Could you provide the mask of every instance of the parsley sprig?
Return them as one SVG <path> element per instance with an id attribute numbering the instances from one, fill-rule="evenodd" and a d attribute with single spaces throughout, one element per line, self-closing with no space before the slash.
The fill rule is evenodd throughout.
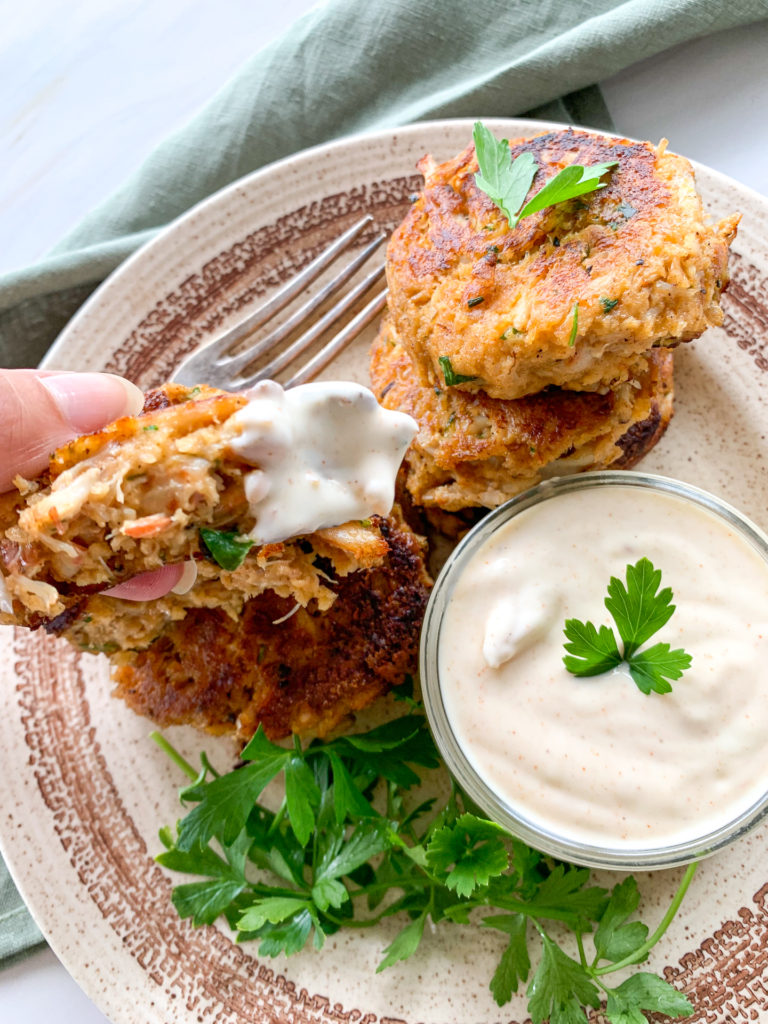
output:
<path id="1" fill-rule="evenodd" d="M 507 217 L 510 229 L 514 229 L 523 218 L 548 207 L 595 191 L 606 186 L 601 180 L 618 162 L 614 161 L 588 166 L 573 164 L 562 169 L 525 203 L 527 195 L 536 173 L 537 163 L 533 153 L 524 150 L 513 162 L 507 140 L 498 141 L 481 122 L 475 122 L 473 136 L 479 169 L 474 178 L 478 188 L 485 192 Z"/>
<path id="2" fill-rule="evenodd" d="M 566 619 L 564 633 L 569 642 L 564 645 L 568 653 L 563 659 L 566 668 L 575 675 L 583 677 L 598 675 L 610 670 L 625 661 L 636 685 L 647 696 L 653 691 L 660 694 L 671 692 L 670 680 L 677 680 L 691 664 L 693 658 L 682 649 L 671 650 L 670 644 L 660 642 L 642 651 L 638 649 L 669 621 L 675 610 L 672 591 L 669 587 L 660 590 L 661 574 L 648 559 L 642 558 L 636 564 L 626 566 L 626 584 L 611 576 L 604 604 L 616 623 L 623 646 L 620 652 L 614 631 L 604 624 L 597 628 L 592 622 L 575 619 Z"/>
<path id="3" fill-rule="evenodd" d="M 255 542 L 247 539 L 242 540 L 237 532 L 212 529 L 203 527 L 200 531 L 200 536 L 203 547 L 220 567 L 228 571 L 235 571 L 242 563 Z"/>
<path id="4" fill-rule="evenodd" d="M 156 859 L 167 868 L 201 876 L 201 880 L 176 886 L 171 897 L 180 915 L 198 925 L 211 924 L 222 914 L 241 940 L 256 940 L 261 956 L 291 955 L 311 941 L 316 948 L 342 927 L 374 927 L 383 919 L 397 914 L 404 924 L 383 952 L 378 971 L 416 954 L 429 922 L 446 926 L 480 926 L 500 932 L 505 941 L 489 988 L 500 1006 L 524 987 L 533 1024 L 586 1024 L 585 1007 L 597 1007 L 607 999 L 606 1016 L 614 1024 L 642 1021 L 642 1009 L 687 1016 L 693 1011 L 686 997 L 656 975 L 639 972 L 613 989 L 605 984 L 607 974 L 642 961 L 668 926 L 691 880 L 695 866 L 688 867 L 671 907 L 651 937 L 647 926 L 633 919 L 640 898 L 631 876 L 609 891 L 591 884 L 589 870 L 558 863 L 527 847 L 484 816 L 454 784 L 443 806 L 411 796 L 422 780 L 416 769 L 434 770 L 440 764 L 421 707 L 406 691 L 407 713 L 373 730 L 320 743 L 283 747 L 270 742 L 260 729 L 242 752 L 243 766 L 219 776 L 204 755 L 199 774 L 159 734 L 153 737 L 193 781 L 181 791 L 182 802 L 194 805 L 173 831 L 163 828 L 159 835 L 166 848 Z M 275 812 L 259 801 L 266 784 L 282 775 L 285 796 Z M 576 936 L 578 960 L 565 952 L 558 942 L 564 927 Z"/>

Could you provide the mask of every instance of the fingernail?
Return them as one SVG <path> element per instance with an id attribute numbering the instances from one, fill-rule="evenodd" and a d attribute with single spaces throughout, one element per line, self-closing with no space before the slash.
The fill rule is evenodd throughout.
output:
<path id="1" fill-rule="evenodd" d="M 104 373 L 64 373 L 41 378 L 41 382 L 52 396 L 63 417 L 72 428 L 81 433 L 96 431 L 121 416 L 136 415 L 140 412 L 144 402 L 144 396 L 137 386 L 117 375 Z"/>

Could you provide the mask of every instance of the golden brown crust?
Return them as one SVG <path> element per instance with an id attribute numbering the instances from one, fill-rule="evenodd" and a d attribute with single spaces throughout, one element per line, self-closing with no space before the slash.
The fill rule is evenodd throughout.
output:
<path id="1" fill-rule="evenodd" d="M 733 216 L 714 227 L 706 225 L 690 162 L 652 146 L 568 129 L 510 143 L 513 157 L 526 150 L 535 154 L 539 167 L 533 188 L 535 192 L 565 164 L 618 161 L 619 167 L 605 179 L 607 186 L 595 193 L 544 210 L 524 219 L 513 232 L 499 209 L 474 183 L 477 164 L 473 146 L 441 166 L 422 160 L 425 188 L 391 239 L 387 254 L 390 315 L 424 385 L 443 382 L 439 358 L 447 355 L 456 373 L 478 378 L 459 386 L 470 392 L 479 388 L 496 398 L 517 398 L 552 385 L 577 390 L 603 390 L 629 378 L 638 359 L 653 346 L 674 344 L 700 336 L 707 326 L 721 324 L 720 294 L 727 284 L 727 249 L 735 234 L 738 218 Z M 578 301 L 578 328 L 574 346 L 569 343 Z"/>
<path id="2" fill-rule="evenodd" d="M 295 604 L 268 591 L 247 603 L 237 623 L 214 609 L 191 611 L 182 622 L 169 626 L 155 643 L 142 653 L 118 655 L 115 676 L 117 694 L 135 711 L 151 718 L 160 725 L 189 724 L 217 733 L 236 732 L 242 739 L 252 736 L 260 722 L 271 739 L 297 732 L 323 736 L 338 728 L 352 713 L 364 707 L 416 670 L 419 630 L 431 581 L 425 571 L 423 541 L 411 532 L 396 512 L 380 526 L 389 551 L 381 566 L 344 577 L 333 584 L 337 597 L 331 608 L 321 614 L 314 608 L 300 608 L 282 622 L 274 622 L 292 611 Z"/>
<path id="3" fill-rule="evenodd" d="M 616 442 L 616 447 L 622 450 L 622 455 L 609 465 L 610 469 L 631 469 L 656 445 L 666 430 L 674 414 L 673 357 L 672 352 L 657 352 L 649 361 L 651 405 L 647 417 L 633 424 Z"/>
<path id="4" fill-rule="evenodd" d="M 607 393 L 575 392 L 552 389 L 516 400 L 493 399 L 481 391 L 470 393 L 459 389 L 423 385 L 389 318 L 385 315 L 379 335 L 372 349 L 370 372 L 374 392 L 385 407 L 406 412 L 419 421 L 419 432 L 406 456 L 406 486 L 416 504 L 453 511 L 472 506 L 494 507 L 551 474 L 634 464 L 661 436 L 672 415 L 672 353 L 656 349 L 636 366 L 632 380 Z"/>
<path id="5" fill-rule="evenodd" d="M 159 388 L 147 392 L 140 416 L 120 418 L 94 433 L 76 438 L 56 451 L 51 456 L 49 470 L 52 480 L 68 469 L 96 455 L 113 442 L 121 444 L 138 437 L 142 431 L 167 428 L 170 438 L 175 439 L 205 427 L 222 423 L 248 402 L 243 394 L 230 393 L 202 385 L 190 388 L 170 381 Z"/>

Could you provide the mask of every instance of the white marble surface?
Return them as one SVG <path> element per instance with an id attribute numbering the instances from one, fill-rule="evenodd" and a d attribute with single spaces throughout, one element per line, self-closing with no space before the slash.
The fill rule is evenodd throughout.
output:
<path id="1" fill-rule="evenodd" d="M 75 5 L 58 0 L 35 0 L 4 9 L 0 48 L 4 87 L 0 92 L 0 152 L 4 169 L 0 177 L 0 271 L 24 265 L 41 255 L 92 206 L 110 192 L 168 132 L 180 124 L 249 56 L 311 6 L 310 0 L 215 0 L 79 0 Z M 765 108 L 768 97 L 768 26 L 767 22 L 688 44 L 637 65 L 601 84 L 618 130 L 630 136 L 655 139 L 666 135 L 672 148 L 729 175 L 768 196 L 768 134 L 765 130 Z M 106 1017 L 87 999 L 48 949 L 0 971 L 0 1019 L 11 1024 L 105 1024 Z M 142 1024 L 141 1010 L 137 1008 L 135 1024 Z"/>

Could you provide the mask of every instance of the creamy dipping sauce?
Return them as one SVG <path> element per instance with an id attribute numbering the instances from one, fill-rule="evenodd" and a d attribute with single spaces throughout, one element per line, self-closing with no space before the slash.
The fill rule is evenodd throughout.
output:
<path id="1" fill-rule="evenodd" d="M 229 446 L 239 457 L 257 467 L 244 477 L 245 492 L 256 524 L 249 536 L 259 544 L 272 543 L 375 514 L 387 515 L 393 506 L 395 479 L 404 454 L 418 428 L 415 420 L 404 414 L 383 409 L 369 389 L 351 382 L 316 382 L 285 390 L 277 382 L 265 381 L 248 390 L 250 402 L 233 416 L 231 421 L 243 430 Z"/>
<path id="2" fill-rule="evenodd" d="M 768 563 L 736 530 L 712 513 L 676 495 L 628 485 L 613 485 L 558 493 L 502 523 L 463 566 L 450 592 L 440 626 L 438 653 L 439 684 L 445 712 L 459 747 L 482 780 L 506 805 L 537 828 L 571 842 L 612 849 L 654 849 L 701 838 L 749 809 L 768 789 Z M 677 611 L 646 646 L 665 641 L 692 654 L 692 664 L 668 694 L 642 694 L 623 665 L 606 674 L 579 679 L 563 667 L 564 619 L 572 617 L 617 629 L 603 603 L 611 574 L 624 580 L 626 565 L 647 556 L 662 573 L 661 587 L 671 586 Z"/>

